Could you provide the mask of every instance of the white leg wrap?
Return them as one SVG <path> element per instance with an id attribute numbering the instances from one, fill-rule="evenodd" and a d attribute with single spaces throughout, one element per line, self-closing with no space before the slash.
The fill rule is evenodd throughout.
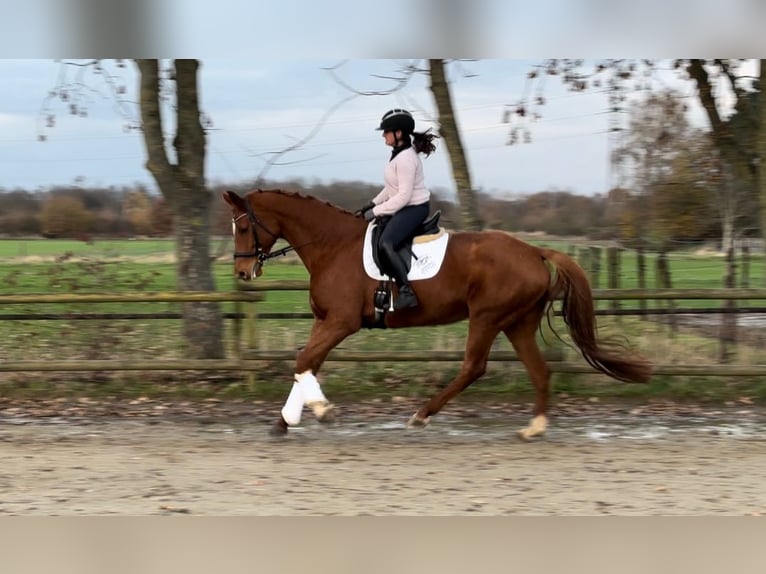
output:
<path id="1" fill-rule="evenodd" d="M 296 385 L 300 387 L 305 406 L 310 407 L 318 420 L 322 422 L 329 422 L 334 420 L 334 407 L 327 400 L 321 389 L 318 381 L 312 372 L 309 370 L 303 373 L 295 375 Z"/>
<path id="2" fill-rule="evenodd" d="M 300 385 L 296 381 L 293 385 L 290 393 L 281 412 L 283 418 L 287 424 L 293 426 L 299 424 L 301 419 L 302 411 L 304 404 L 304 399 Z"/>
<path id="3" fill-rule="evenodd" d="M 307 406 L 311 406 L 314 403 L 326 403 L 327 400 L 321 389 L 318 381 L 310 370 L 303 373 L 295 375 L 296 384 L 300 387 L 304 402 Z"/>

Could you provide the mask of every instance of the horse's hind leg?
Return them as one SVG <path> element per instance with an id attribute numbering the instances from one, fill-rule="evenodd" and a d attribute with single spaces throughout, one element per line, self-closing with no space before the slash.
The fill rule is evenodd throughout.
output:
<path id="1" fill-rule="evenodd" d="M 425 426 L 428 422 L 430 416 L 439 412 L 448 401 L 458 394 L 485 373 L 488 358 L 492 343 L 499 332 L 491 323 L 484 323 L 472 318 L 469 322 L 469 329 L 464 358 L 461 368 L 457 376 L 439 393 L 426 402 L 411 418 L 408 423 L 409 427 Z"/>
<path id="2" fill-rule="evenodd" d="M 536 333 L 542 318 L 541 314 L 536 311 L 532 311 L 504 331 L 515 350 L 519 359 L 525 367 L 536 392 L 536 397 L 533 412 L 533 418 L 529 426 L 519 431 L 519 437 L 525 440 L 544 434 L 547 428 L 548 420 L 547 414 L 550 391 L 550 378 L 551 372 L 536 341 Z"/>

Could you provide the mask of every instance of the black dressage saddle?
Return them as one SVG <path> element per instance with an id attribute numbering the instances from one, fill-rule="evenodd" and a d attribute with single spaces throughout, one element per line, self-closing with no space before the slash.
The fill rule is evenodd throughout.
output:
<path id="1" fill-rule="evenodd" d="M 405 241 L 399 249 L 398 254 L 405 263 L 406 268 L 408 273 L 411 267 L 411 259 L 413 255 L 412 245 L 416 237 L 435 234 L 439 233 L 439 222 L 441 211 L 438 210 L 430 216 L 418 227 L 413 235 Z M 387 217 L 379 218 L 377 224 L 373 230 L 371 241 L 373 258 L 378 268 L 384 274 L 389 276 L 393 275 L 388 267 L 388 262 L 386 257 L 381 255 L 379 247 L 379 243 L 380 237 L 391 217 Z"/>

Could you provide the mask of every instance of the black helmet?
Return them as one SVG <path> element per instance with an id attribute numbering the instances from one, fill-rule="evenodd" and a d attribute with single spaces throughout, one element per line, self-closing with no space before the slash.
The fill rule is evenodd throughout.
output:
<path id="1" fill-rule="evenodd" d="M 379 126 L 376 130 L 391 131 L 401 130 L 404 134 L 410 134 L 414 131 L 415 125 L 414 119 L 410 112 L 404 109 L 392 109 L 385 113 L 382 118 Z"/>

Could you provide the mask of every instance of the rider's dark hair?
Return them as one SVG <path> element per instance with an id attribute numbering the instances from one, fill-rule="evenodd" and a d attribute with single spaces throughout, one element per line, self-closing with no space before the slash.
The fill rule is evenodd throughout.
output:
<path id="1" fill-rule="evenodd" d="M 427 157 L 436 150 L 436 146 L 432 141 L 440 136 L 433 133 L 431 128 L 430 128 L 424 132 L 412 132 L 412 144 L 416 152 L 425 154 Z"/>

